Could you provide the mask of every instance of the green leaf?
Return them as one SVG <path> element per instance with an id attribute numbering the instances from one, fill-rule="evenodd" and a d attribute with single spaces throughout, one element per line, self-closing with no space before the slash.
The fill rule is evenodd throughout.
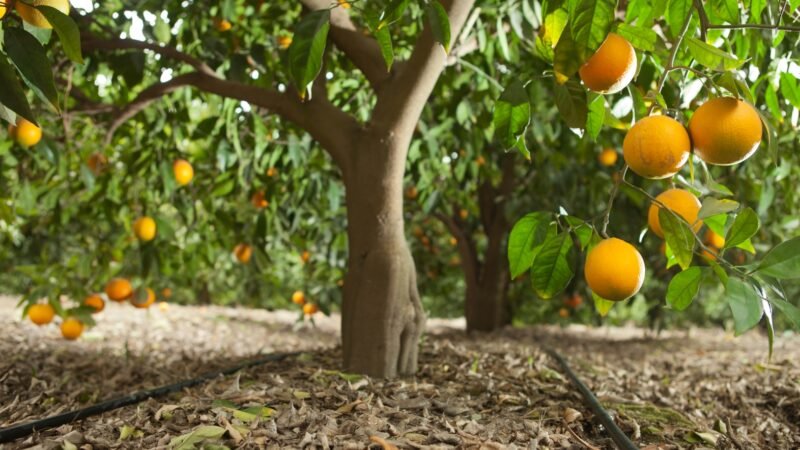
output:
<path id="1" fill-rule="evenodd" d="M 695 38 L 689 37 L 686 40 L 687 46 L 693 58 L 700 64 L 710 69 L 715 70 L 722 71 L 735 69 L 741 66 L 746 61 L 738 60 L 735 56 L 721 50 Z"/>
<path id="2" fill-rule="evenodd" d="M 0 91 L 0 103 L 12 111 L 35 124 L 37 123 L 31 110 L 21 84 L 18 79 L 14 70 L 1 53 L 0 56 L 0 83 L 3 87 Z"/>
<path id="3" fill-rule="evenodd" d="M 220 439 L 226 432 L 225 428 L 217 426 L 207 426 L 200 426 L 186 434 L 178 436 L 172 439 L 169 444 L 169 447 L 174 450 L 192 450 L 196 448 L 196 445 L 208 439 Z"/>
<path id="4" fill-rule="evenodd" d="M 380 16 L 380 20 L 378 24 L 378 30 L 382 29 L 388 25 L 397 21 L 402 17 L 409 3 L 409 0 L 392 0 L 390 3 Z"/>
<path id="5" fill-rule="evenodd" d="M 763 313 L 762 305 L 760 296 L 756 292 L 754 286 L 745 282 L 738 278 L 733 277 L 728 280 L 726 287 L 728 298 L 728 302 L 734 318 L 735 332 L 737 336 L 742 334 L 757 325 L 760 320 Z"/>
<path id="6" fill-rule="evenodd" d="M 288 50 L 289 72 L 302 98 L 305 98 L 306 94 L 310 95 L 310 87 L 322 68 L 322 59 L 326 48 L 327 36 L 330 26 L 330 10 L 326 9 L 311 12 L 300 20 L 294 29 L 293 40 Z"/>
<path id="7" fill-rule="evenodd" d="M 17 27 L 12 27 L 5 30 L 4 37 L 5 49 L 10 59 L 16 66 L 26 81 L 34 90 L 40 96 L 58 111 L 58 96 L 54 82 L 52 71 L 52 65 L 48 59 L 44 48 L 35 37 Z"/>
<path id="8" fill-rule="evenodd" d="M 698 214 L 698 220 L 703 220 L 710 217 L 722 214 L 725 214 L 735 210 L 739 207 L 739 203 L 735 201 L 727 199 L 718 199 L 711 197 L 707 197 L 703 200 L 701 208 Z"/>
<path id="9" fill-rule="evenodd" d="M 605 118 L 606 107 L 605 102 L 605 95 L 590 94 L 595 97 L 589 101 L 587 118 L 585 128 L 587 133 L 594 142 L 602 129 Z"/>
<path id="10" fill-rule="evenodd" d="M 775 90 L 771 84 L 767 84 L 765 91 L 764 98 L 767 106 L 774 119 L 779 122 L 783 122 L 783 117 L 778 98 Z"/>
<path id="11" fill-rule="evenodd" d="M 769 302 L 783 312 L 792 323 L 797 330 L 800 330 L 800 308 L 794 305 L 783 299 L 779 298 L 772 298 Z"/>
<path id="12" fill-rule="evenodd" d="M 672 251 L 678 264 L 684 270 L 688 269 L 691 264 L 695 243 L 695 239 L 694 234 L 687 224 L 675 217 L 674 213 L 664 208 L 659 208 L 658 212 L 660 224 L 664 233 L 667 244 Z"/>
<path id="13" fill-rule="evenodd" d="M 739 213 L 737 215 L 734 222 L 728 231 L 725 237 L 725 249 L 734 247 L 746 241 L 756 233 L 760 226 L 760 221 L 755 211 L 751 208 L 747 207 Z"/>
<path id="14" fill-rule="evenodd" d="M 780 88 L 782 96 L 786 99 L 796 108 L 800 108 L 800 88 L 795 77 L 791 74 L 787 72 L 782 72 L 780 78 Z"/>
<path id="15" fill-rule="evenodd" d="M 588 112 L 585 90 L 577 82 L 571 81 L 565 84 L 554 83 L 554 92 L 556 105 L 562 117 L 569 127 L 574 128 L 581 128 L 586 124 Z"/>
<path id="16" fill-rule="evenodd" d="M 160 44 L 167 44 L 172 37 L 170 27 L 160 16 L 156 16 L 156 22 L 154 28 L 154 35 Z"/>
<path id="17" fill-rule="evenodd" d="M 529 269 L 533 263 L 539 246 L 543 243 L 546 236 L 547 228 L 551 220 L 550 214 L 542 212 L 535 212 L 526 215 L 519 220 L 512 229 L 508 241 L 508 255 L 511 278 L 515 278 Z"/>
<path id="18" fill-rule="evenodd" d="M 388 28 L 382 28 L 375 32 L 375 37 L 379 45 L 380 50 L 388 71 L 390 70 L 393 64 L 394 58 L 394 54 L 392 42 L 390 33 Z"/>
<path id="19" fill-rule="evenodd" d="M 530 105 L 527 93 L 521 81 L 515 80 L 506 88 L 495 104 L 493 119 L 493 123 L 496 135 L 506 149 L 513 148 L 524 135 L 530 120 Z"/>
<path id="20" fill-rule="evenodd" d="M 574 274 L 568 259 L 569 252 L 573 243 L 570 233 L 565 232 L 550 237 L 545 241 L 535 258 L 532 268 L 532 282 L 535 292 L 542 298 L 547 299 L 564 290 Z"/>
<path id="21" fill-rule="evenodd" d="M 601 317 L 605 317 L 611 309 L 617 302 L 612 301 L 604 299 L 599 296 L 592 291 L 592 296 L 594 303 L 595 308 Z"/>
<path id="22" fill-rule="evenodd" d="M 451 41 L 451 28 L 448 15 L 444 8 L 438 0 L 433 0 L 428 5 L 425 10 L 434 38 L 442 45 L 446 53 L 449 53 Z"/>
<path id="23" fill-rule="evenodd" d="M 770 250 L 764 257 L 759 264 L 757 269 L 758 273 L 779 279 L 793 279 L 800 278 L 800 238 L 799 236 L 779 244 Z"/>
<path id="24" fill-rule="evenodd" d="M 667 290 L 666 299 L 671 308 L 679 311 L 683 311 L 691 304 L 699 289 L 702 278 L 703 272 L 700 267 L 690 267 L 674 276 L 670 282 Z"/>
<path id="25" fill-rule="evenodd" d="M 81 50 L 80 33 L 78 28 L 74 21 L 67 15 L 52 7 L 43 5 L 35 6 L 45 17 L 58 35 L 65 53 L 69 59 L 78 64 L 83 64 L 83 60 Z"/>
<path id="26" fill-rule="evenodd" d="M 669 33 L 672 38 L 676 37 L 683 26 L 689 13 L 693 7 L 692 0 L 669 0 L 666 15 L 666 21 L 669 28 Z"/>
<path id="27" fill-rule="evenodd" d="M 569 25 L 562 31 L 554 50 L 553 60 L 556 81 L 559 85 L 566 83 L 569 78 L 577 72 L 582 64 L 580 53 L 580 49 L 573 37 Z"/>
<path id="28" fill-rule="evenodd" d="M 577 46 L 580 65 L 584 62 L 596 51 L 605 40 L 611 29 L 613 23 L 617 0 L 568 0 L 567 5 L 571 35 Z"/>
<path id="29" fill-rule="evenodd" d="M 622 23 L 618 27 L 616 31 L 617 33 L 628 41 L 636 48 L 646 51 L 651 52 L 655 50 L 655 46 L 658 39 L 657 33 L 651 29 Z"/>

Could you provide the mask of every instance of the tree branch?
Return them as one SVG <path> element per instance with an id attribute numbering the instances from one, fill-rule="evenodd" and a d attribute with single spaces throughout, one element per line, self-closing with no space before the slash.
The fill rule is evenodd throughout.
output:
<path id="1" fill-rule="evenodd" d="M 83 52 L 87 53 L 98 50 L 104 51 L 127 50 L 149 50 L 168 58 L 183 62 L 195 68 L 198 72 L 210 75 L 215 75 L 214 70 L 202 61 L 192 56 L 180 51 L 173 47 L 169 47 L 131 39 L 111 39 L 105 40 L 95 39 L 91 36 L 82 36 L 82 40 L 81 44 Z"/>
<path id="2" fill-rule="evenodd" d="M 353 63 L 365 76 L 373 88 L 377 91 L 382 83 L 391 77 L 391 73 L 387 69 L 380 51 L 377 41 L 364 35 L 353 22 L 347 10 L 341 7 L 331 8 L 331 25 L 330 34 L 334 43 Z M 331 0 L 299 0 L 309 10 L 329 9 L 331 5 Z"/>
<path id="3" fill-rule="evenodd" d="M 461 264 L 469 280 L 477 284 L 480 279 L 481 266 L 475 245 L 471 238 L 470 234 L 464 230 L 463 224 L 458 217 L 457 207 L 454 207 L 454 213 L 452 217 L 438 212 L 434 212 L 434 216 L 447 227 L 450 232 L 457 240 L 458 249 L 461 256 Z"/>
<path id="4" fill-rule="evenodd" d="M 372 124 L 403 141 L 397 143 L 397 148 L 407 148 L 421 113 L 447 61 L 447 56 L 441 45 L 435 41 L 429 25 L 426 26 L 416 43 L 410 58 L 396 77 L 391 80 L 383 91 L 378 93 L 378 99 L 372 115 Z M 443 5 L 448 14 L 451 30 L 451 36 L 458 37 L 475 0 L 444 0 Z"/>

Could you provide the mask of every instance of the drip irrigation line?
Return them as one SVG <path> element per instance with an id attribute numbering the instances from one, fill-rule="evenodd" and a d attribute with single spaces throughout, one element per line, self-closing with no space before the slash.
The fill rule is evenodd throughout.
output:
<path id="1" fill-rule="evenodd" d="M 580 392 L 586 404 L 593 412 L 598 419 L 605 428 L 619 449 L 624 450 L 639 450 L 637 446 L 633 443 L 617 425 L 600 403 L 594 394 L 580 380 L 570 368 L 565 359 L 558 353 L 554 350 L 549 348 L 544 351 L 558 362 L 562 370 Z"/>
<path id="2" fill-rule="evenodd" d="M 0 429 L 0 443 L 6 443 L 29 435 L 35 432 L 56 427 L 89 417 L 97 415 L 127 406 L 139 403 L 148 399 L 159 397 L 201 384 L 218 377 L 233 374 L 241 370 L 271 362 L 280 361 L 290 357 L 298 355 L 303 352 L 289 352 L 287 353 L 271 353 L 258 358 L 246 361 L 234 366 L 219 370 L 206 373 L 194 378 L 147 390 L 139 391 L 129 395 L 115 398 L 81 409 L 60 414 L 31 422 L 23 423 Z"/>

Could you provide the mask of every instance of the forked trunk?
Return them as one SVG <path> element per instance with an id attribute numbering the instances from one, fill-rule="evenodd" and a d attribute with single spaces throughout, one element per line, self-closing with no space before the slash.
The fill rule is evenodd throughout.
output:
<path id="1" fill-rule="evenodd" d="M 345 370 L 377 377 L 390 377 L 413 374 L 417 369 L 418 342 L 424 328 L 425 316 L 418 296 L 415 265 L 405 238 L 402 211 L 402 178 L 405 161 L 405 149 L 393 149 L 390 143 L 376 139 L 365 139 L 360 145 L 365 146 L 346 173 L 349 251 L 348 271 L 345 281 L 342 311 L 342 339 Z"/>

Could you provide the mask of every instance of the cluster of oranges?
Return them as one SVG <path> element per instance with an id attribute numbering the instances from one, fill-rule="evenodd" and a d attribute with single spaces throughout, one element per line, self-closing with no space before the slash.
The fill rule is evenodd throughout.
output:
<path id="1" fill-rule="evenodd" d="M 110 300 L 121 303 L 127 301 L 136 308 L 147 309 L 156 302 L 155 292 L 150 288 L 141 288 L 135 291 L 130 281 L 124 278 L 114 278 L 107 283 L 104 290 L 105 297 Z M 36 303 L 29 307 L 27 313 L 30 320 L 35 324 L 41 326 L 52 322 L 56 314 L 55 308 L 48 303 Z M 81 336 L 85 327 L 84 323 L 77 317 L 68 316 L 62 322 L 60 328 L 63 337 L 68 340 L 74 340 Z M 105 309 L 106 301 L 101 293 L 93 293 L 82 301 L 81 306 L 89 308 L 92 314 L 100 313 Z M 172 294 L 171 288 L 164 288 L 161 293 L 163 298 L 168 299 Z M 162 310 L 166 310 L 166 303 L 162 303 Z"/>
<path id="2" fill-rule="evenodd" d="M 307 316 L 312 316 L 319 311 L 317 304 L 308 302 L 306 297 L 303 291 L 298 290 L 293 293 L 291 298 L 292 302 L 301 307 L 302 307 L 303 313 Z"/>
<path id="3" fill-rule="evenodd" d="M 757 111 L 750 105 L 736 98 L 722 97 L 709 100 L 694 111 L 687 127 L 667 115 L 652 115 L 639 120 L 627 133 L 623 142 L 623 156 L 626 164 L 635 174 L 650 179 L 663 179 L 675 175 L 690 159 L 692 152 L 706 164 L 717 165 L 732 165 L 747 160 L 757 149 L 762 139 L 762 124 Z M 588 285 L 596 294 L 605 299 L 615 301 L 627 299 L 637 293 L 643 284 L 645 271 L 643 258 L 634 246 L 618 238 L 607 238 L 590 250 L 585 263 L 585 277 Z M 636 70 L 636 54 L 630 43 L 620 36 L 611 33 L 597 51 L 578 71 L 585 86 L 599 93 L 613 93 L 624 89 L 633 78 Z M 674 188 L 658 194 L 648 212 L 648 226 L 656 236 L 664 237 L 658 214 L 661 207 L 665 207 L 687 222 L 697 234 L 704 224 L 697 217 L 702 204 L 694 194 L 686 190 Z M 724 239 L 709 229 L 705 236 L 706 244 L 717 251 L 724 246 Z M 614 149 L 606 149 L 597 157 L 603 166 L 613 166 L 618 158 Z M 716 260 L 716 253 L 704 251 L 704 257 Z"/>

